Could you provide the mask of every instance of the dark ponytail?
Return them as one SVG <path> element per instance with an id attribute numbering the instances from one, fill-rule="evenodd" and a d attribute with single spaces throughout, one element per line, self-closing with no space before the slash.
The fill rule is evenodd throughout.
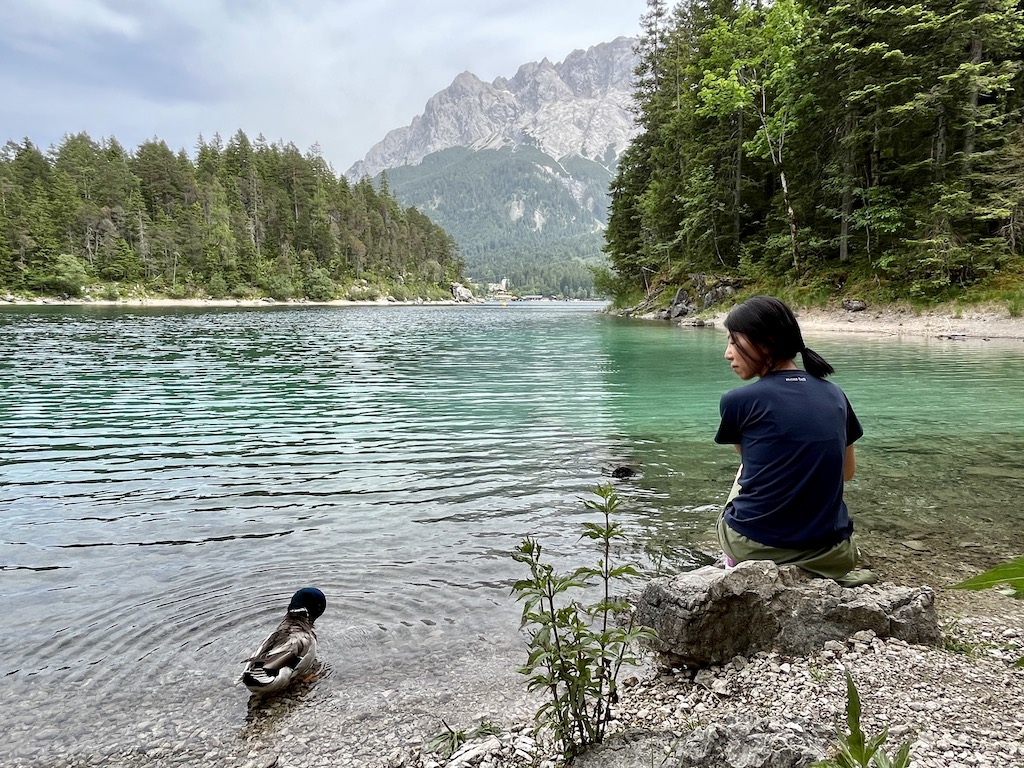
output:
<path id="1" fill-rule="evenodd" d="M 804 370 L 808 373 L 819 378 L 824 378 L 834 373 L 834 368 L 823 358 L 818 354 L 805 346 L 801 351 Z"/>
<path id="2" fill-rule="evenodd" d="M 755 296 L 734 307 L 729 313 L 724 324 L 730 332 L 743 335 L 756 349 L 763 351 L 766 357 L 765 364 L 766 373 L 774 370 L 781 362 L 793 359 L 799 353 L 802 357 L 804 370 L 815 377 L 822 378 L 834 373 L 833 367 L 819 355 L 804 345 L 799 325 L 791 309 L 780 300 L 769 296 Z"/>

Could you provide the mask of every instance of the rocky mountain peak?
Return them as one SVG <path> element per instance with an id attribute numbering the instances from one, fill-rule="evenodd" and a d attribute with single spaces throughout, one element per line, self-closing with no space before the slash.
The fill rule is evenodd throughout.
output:
<path id="1" fill-rule="evenodd" d="M 468 71 L 458 75 L 450 85 L 429 99 L 422 114 L 414 118 L 410 125 L 390 131 L 362 160 L 351 167 L 346 174 L 352 180 L 402 166 L 419 164 L 427 155 L 453 147 L 485 148 L 516 147 L 527 143 L 558 159 L 575 154 L 604 163 L 613 162 L 637 133 L 631 111 L 631 77 L 637 62 L 633 38 L 621 37 L 613 41 L 570 53 L 563 62 L 554 64 L 547 59 L 522 65 L 511 79 L 500 77 L 487 84 Z"/>

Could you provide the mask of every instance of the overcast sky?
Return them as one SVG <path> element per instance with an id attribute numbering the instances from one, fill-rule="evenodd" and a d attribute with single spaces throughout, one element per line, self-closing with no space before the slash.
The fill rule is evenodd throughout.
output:
<path id="1" fill-rule="evenodd" d="M 638 33 L 644 0 L 0 0 L 0 141 L 28 139 L 45 150 L 69 133 L 87 132 L 95 141 L 114 137 L 130 151 L 154 136 L 192 154 L 200 134 L 208 140 L 218 131 L 225 141 L 241 128 L 252 140 L 261 133 L 270 141 L 292 142 L 304 152 L 317 143 L 338 174 L 343 173 L 390 130 L 409 124 L 432 95 L 448 86 L 457 74 L 468 70 L 485 81 L 514 75 L 520 65 L 545 58 L 559 63 L 572 51 Z"/>

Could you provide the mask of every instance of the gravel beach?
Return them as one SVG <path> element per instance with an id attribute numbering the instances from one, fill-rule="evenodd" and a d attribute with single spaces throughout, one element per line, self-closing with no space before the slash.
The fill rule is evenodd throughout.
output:
<path id="1" fill-rule="evenodd" d="M 862 311 L 848 311 L 841 309 L 803 309 L 796 313 L 802 329 L 805 333 L 852 333 L 891 337 L 916 337 L 949 340 L 971 339 L 984 340 L 1002 340 L 1024 343 L 1024 316 L 1012 317 L 1006 308 L 974 308 L 955 313 L 939 311 L 916 312 L 901 308 L 868 308 Z M 719 326 L 726 316 L 723 312 L 715 318 Z"/>

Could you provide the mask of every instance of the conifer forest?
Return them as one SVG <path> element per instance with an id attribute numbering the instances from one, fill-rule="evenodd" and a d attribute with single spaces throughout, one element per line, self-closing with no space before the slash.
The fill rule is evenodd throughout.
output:
<path id="1" fill-rule="evenodd" d="M 162 140 L 153 139 L 128 152 L 114 138 L 97 142 L 84 133 L 65 136 L 61 144 L 44 152 L 27 139 L 19 143 L 9 141 L 0 153 L 0 288 L 16 292 L 77 296 L 90 284 L 104 285 L 107 293 L 96 298 L 116 299 L 128 290 L 174 298 L 215 297 L 329 300 L 335 298 L 376 299 L 385 291 L 396 299 L 449 297 L 450 282 L 461 278 L 462 266 L 455 240 L 416 209 L 402 208 L 384 185 L 378 189 L 368 179 L 352 184 L 335 173 L 315 149 L 303 154 L 292 144 L 251 141 L 239 130 L 228 142 L 199 140 L 194 160 L 184 151 L 173 152 Z"/>
<path id="2" fill-rule="evenodd" d="M 893 297 L 950 298 L 984 285 L 1020 292 L 1024 282 L 1024 4 L 1011 0 L 925 0 L 919 3 L 797 0 L 752 1 L 698 0 L 671 5 L 661 0 L 649 0 L 642 24 L 634 103 L 641 132 L 621 157 L 613 184 L 606 249 L 612 269 L 602 279 L 606 288 L 619 296 L 644 292 L 695 273 L 731 275 L 755 284 L 806 286 L 830 294 L 856 284 Z"/>

